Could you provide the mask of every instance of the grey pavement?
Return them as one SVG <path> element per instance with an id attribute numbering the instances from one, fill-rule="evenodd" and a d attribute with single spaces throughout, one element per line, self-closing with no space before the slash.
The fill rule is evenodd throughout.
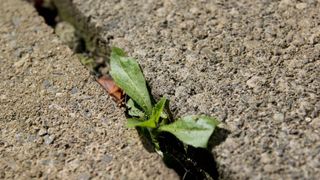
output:
<path id="1" fill-rule="evenodd" d="M 143 147 L 135 130 L 126 128 L 123 110 L 118 107 L 96 82 L 86 69 L 81 65 L 76 57 L 69 48 L 62 44 L 50 27 L 48 27 L 32 6 L 23 1 L 15 0 L 0 0 L 0 179 L 80 179 L 84 180 L 91 179 L 177 179 L 175 172 L 167 168 L 157 154 L 147 152 Z"/>

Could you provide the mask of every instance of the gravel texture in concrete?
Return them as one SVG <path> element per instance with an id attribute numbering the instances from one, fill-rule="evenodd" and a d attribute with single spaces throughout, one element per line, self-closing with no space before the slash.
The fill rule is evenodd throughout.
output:
<path id="1" fill-rule="evenodd" d="M 166 96 L 171 100 L 171 109 L 177 117 L 188 114 L 207 114 L 216 116 L 230 128 L 231 132 L 226 141 L 212 150 L 216 158 L 222 179 L 317 179 L 320 175 L 320 98 L 320 0 L 297 1 L 293 0 L 269 1 L 235 0 L 225 1 L 198 0 L 143 0 L 139 1 L 125 0 L 72 0 L 73 8 L 84 17 L 91 28 L 100 30 L 99 36 L 102 40 L 125 49 L 129 54 L 139 60 L 155 97 Z"/>
<path id="2" fill-rule="evenodd" d="M 135 130 L 125 128 L 125 120 L 124 113 L 111 99 L 80 64 L 69 48 L 62 44 L 57 37 L 53 34 L 53 30 L 47 26 L 31 5 L 19 0 L 0 0 L 0 148 L 0 179 L 29 179 L 33 178 L 54 179 L 154 179 L 176 179 L 177 175 L 171 170 L 166 168 L 157 154 L 147 152 L 143 147 Z"/>

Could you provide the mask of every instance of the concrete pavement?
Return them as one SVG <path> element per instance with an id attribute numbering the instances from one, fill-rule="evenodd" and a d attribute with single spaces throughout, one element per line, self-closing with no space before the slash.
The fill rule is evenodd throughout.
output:
<path id="1" fill-rule="evenodd" d="M 177 175 L 171 170 L 165 167 L 160 157 L 154 153 L 148 153 L 143 147 L 135 130 L 125 128 L 125 120 L 123 109 L 119 108 L 97 83 L 89 73 L 79 62 L 70 49 L 61 43 L 51 28 L 47 26 L 31 5 L 23 1 L 15 0 L 0 0 L 0 119 L 0 179 L 29 179 L 33 178 L 48 179 L 177 179 Z"/>

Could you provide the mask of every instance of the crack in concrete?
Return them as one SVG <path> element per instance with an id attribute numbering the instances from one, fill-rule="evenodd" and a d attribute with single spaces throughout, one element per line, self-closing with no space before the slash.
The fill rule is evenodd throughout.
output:
<path id="1" fill-rule="evenodd" d="M 42 16 L 47 24 L 55 29 L 55 33 L 58 33 L 57 26 L 67 22 L 67 26 L 71 25 L 70 29 L 75 28 L 71 33 L 77 40 L 72 44 L 68 44 L 71 49 L 76 53 L 79 54 L 78 58 L 86 58 L 93 61 L 94 65 L 88 69 L 97 77 L 104 75 L 109 72 L 100 70 L 108 66 L 108 59 L 110 51 L 109 42 L 104 41 L 103 39 L 99 37 L 99 29 L 89 23 L 88 19 L 81 15 L 81 13 L 74 7 L 70 1 L 60 0 L 54 0 L 47 2 L 47 6 L 43 6 L 44 2 L 41 0 L 35 0 L 35 6 L 40 16 Z M 208 150 L 199 148 L 194 148 L 191 146 L 185 146 L 176 138 L 168 133 L 161 133 L 159 139 L 160 147 L 164 154 L 163 160 L 168 167 L 174 169 L 179 175 L 181 179 L 219 179 L 219 175 L 216 163 L 212 154 Z M 212 138 L 210 148 L 211 149 L 216 145 L 224 141 L 230 132 L 224 129 L 219 129 L 214 133 L 213 137 L 220 137 L 218 138 Z M 144 146 L 150 152 L 154 152 L 154 150 L 149 139 L 143 136 L 139 128 L 137 128 Z M 84 65 L 86 64 L 82 61 L 81 61 Z"/>

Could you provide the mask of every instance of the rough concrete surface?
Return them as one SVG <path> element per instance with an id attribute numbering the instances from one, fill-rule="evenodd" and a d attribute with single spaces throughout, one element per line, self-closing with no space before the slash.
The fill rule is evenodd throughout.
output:
<path id="1" fill-rule="evenodd" d="M 177 179 L 176 174 L 164 166 L 159 156 L 154 153 L 148 153 L 143 147 L 135 130 L 129 130 L 124 127 L 125 120 L 122 110 L 111 100 L 72 54 L 71 50 L 61 44 L 57 37 L 53 34 L 53 30 L 45 24 L 43 19 L 39 17 L 31 5 L 17 0 L 0 0 L 0 125 L 0 179 L 29 179 L 33 178 L 50 179 L 150 179 Z"/>
<path id="2" fill-rule="evenodd" d="M 143 0 L 139 1 L 125 0 L 72 0 L 74 8 L 88 19 L 87 23 L 101 29 L 100 36 L 111 44 L 125 49 L 129 55 L 138 58 L 155 97 L 166 96 L 171 99 L 171 108 L 176 116 L 202 113 L 216 116 L 230 128 L 231 133 L 224 142 L 212 150 L 216 158 L 222 179 L 317 179 L 320 175 L 320 100 L 320 0 L 299 1 L 291 0 L 272 1 L 232 0 L 228 1 L 194 0 Z"/>

